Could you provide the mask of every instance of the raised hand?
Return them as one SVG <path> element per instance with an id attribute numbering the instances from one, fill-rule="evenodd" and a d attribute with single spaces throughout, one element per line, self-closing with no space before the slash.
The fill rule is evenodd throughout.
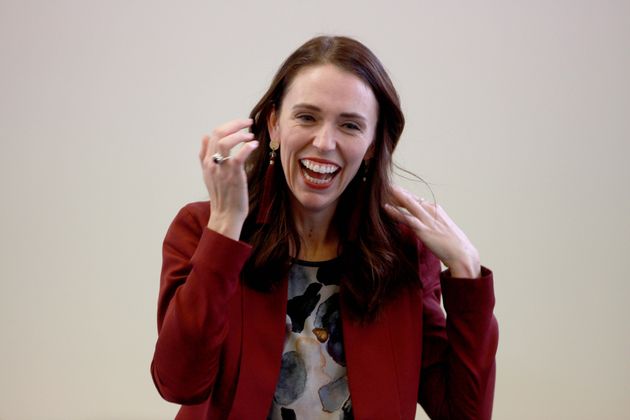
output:
<path id="1" fill-rule="evenodd" d="M 453 277 L 476 278 L 480 276 L 480 270 L 479 253 L 464 233 L 439 205 L 415 197 L 407 191 L 397 186 L 392 186 L 394 204 L 385 204 L 385 208 L 393 218 L 409 226 L 423 243 L 435 254 L 450 271 Z"/>
<path id="2" fill-rule="evenodd" d="M 209 194 L 211 205 L 211 213 L 208 225 L 209 228 L 238 241 L 243 224 L 248 213 L 249 203 L 247 181 L 244 165 L 247 158 L 258 146 L 258 141 L 253 139 L 253 134 L 242 130 L 252 125 L 252 119 L 231 121 L 213 130 L 210 136 L 203 137 L 199 156 L 203 173 L 203 178 Z M 245 143 L 234 155 L 230 155 L 231 149 L 241 143 Z M 223 158 L 218 161 L 214 158 L 217 154 Z"/>

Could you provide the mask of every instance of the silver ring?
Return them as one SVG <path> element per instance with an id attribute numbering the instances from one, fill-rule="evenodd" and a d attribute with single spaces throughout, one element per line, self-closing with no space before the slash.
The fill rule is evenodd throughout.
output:
<path id="1" fill-rule="evenodd" d="M 218 153 L 216 153 L 212 155 L 212 159 L 214 163 L 220 165 L 224 161 L 229 159 L 231 157 L 229 156 L 226 157 L 217 152 Z"/>

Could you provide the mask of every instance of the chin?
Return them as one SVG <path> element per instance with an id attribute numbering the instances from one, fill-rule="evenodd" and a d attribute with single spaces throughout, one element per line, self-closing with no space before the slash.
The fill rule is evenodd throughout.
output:
<path id="1" fill-rule="evenodd" d="M 295 200 L 299 206 L 305 210 L 313 212 L 317 212 L 325 210 L 331 207 L 335 207 L 338 201 L 338 197 L 324 197 L 320 194 L 306 193 L 302 193 L 300 194 L 294 195 Z"/>

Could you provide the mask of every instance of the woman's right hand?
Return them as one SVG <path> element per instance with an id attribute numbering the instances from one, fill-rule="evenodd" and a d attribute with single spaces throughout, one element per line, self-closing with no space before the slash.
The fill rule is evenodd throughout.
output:
<path id="1" fill-rule="evenodd" d="M 249 119 L 243 120 L 233 120 L 213 130 L 210 136 L 203 137 L 199 156 L 202 168 L 204 181 L 208 190 L 212 209 L 207 227 L 235 240 L 239 239 L 242 227 L 249 211 L 249 202 L 247 180 L 244 164 L 250 153 L 258 147 L 258 141 L 253 139 L 253 134 L 242 130 L 252 125 L 253 120 Z M 216 153 L 229 158 L 219 163 L 213 162 L 213 156 Z M 241 143 L 245 143 L 234 155 L 230 155 L 231 149 Z"/>

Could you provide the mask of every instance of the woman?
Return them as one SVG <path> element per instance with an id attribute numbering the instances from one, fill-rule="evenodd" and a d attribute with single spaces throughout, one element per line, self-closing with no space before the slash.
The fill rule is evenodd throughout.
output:
<path id="1" fill-rule="evenodd" d="M 200 158 L 210 201 L 185 205 L 173 222 L 165 238 L 158 312 L 159 335 L 152 365 L 153 380 L 163 398 L 183 405 L 177 419 L 413 419 L 418 401 L 431 418 L 482 419 L 491 418 L 498 330 L 492 312 L 494 304 L 492 272 L 480 266 L 477 250 L 439 206 L 423 201 L 390 184 L 391 156 L 405 124 L 396 91 L 378 59 L 363 44 L 345 37 L 315 37 L 287 58 L 248 120 L 230 121 L 203 138 Z M 448 322 L 439 306 L 442 290 Z M 440 260 L 448 269 L 441 274 Z"/>

